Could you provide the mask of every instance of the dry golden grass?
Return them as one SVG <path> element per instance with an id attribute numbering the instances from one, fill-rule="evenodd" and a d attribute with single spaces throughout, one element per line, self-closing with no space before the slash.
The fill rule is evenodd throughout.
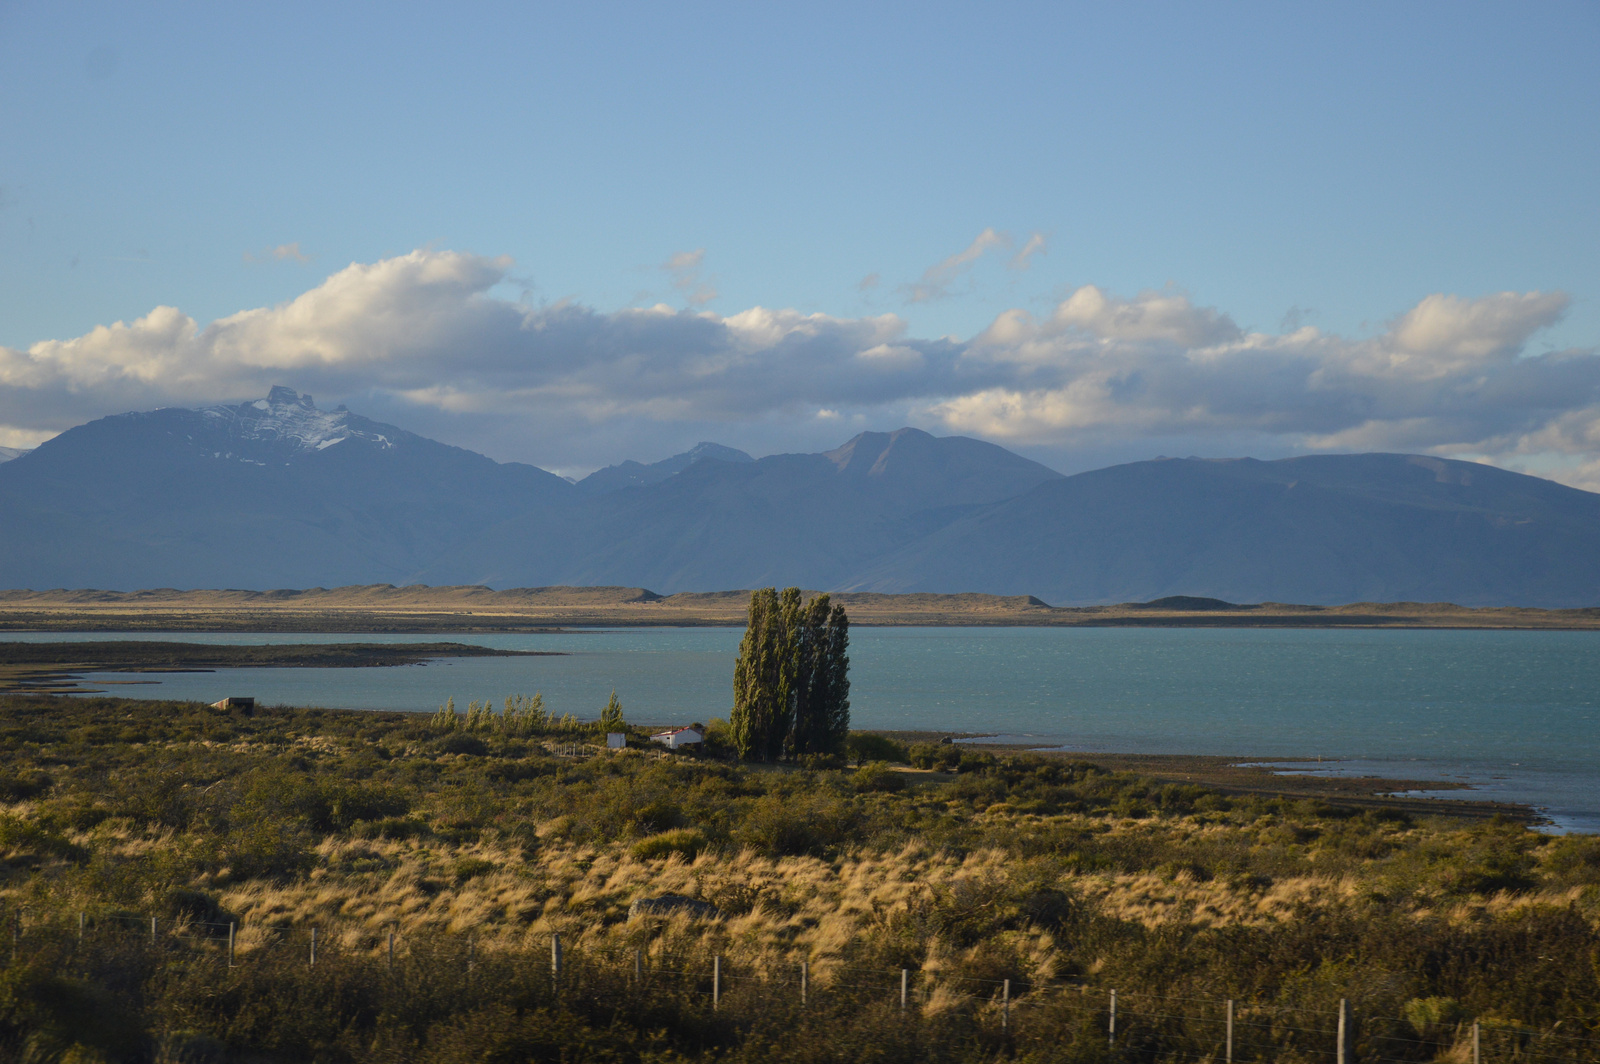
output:
<path id="1" fill-rule="evenodd" d="M 808 961 L 820 986 L 837 976 L 837 961 L 861 933 L 895 922 L 941 888 L 1029 874 L 1013 853 L 990 848 L 958 856 L 913 843 L 891 852 L 857 851 L 832 861 L 811 857 L 766 858 L 746 850 L 640 860 L 622 843 L 597 846 L 549 839 L 532 859 L 510 847 L 328 837 L 318 848 L 319 866 L 299 882 L 230 881 L 226 870 L 199 886 L 213 891 L 224 908 L 240 919 L 239 950 L 246 951 L 267 941 L 274 927 L 319 927 L 352 948 L 379 948 L 391 930 L 402 937 L 423 932 L 472 936 L 486 947 L 542 949 L 556 931 L 576 950 L 645 949 L 655 961 L 693 951 L 721 953 L 735 963 L 772 969 Z M 1057 876 L 1058 886 L 1117 918 L 1146 925 L 1269 926 L 1311 907 L 1348 904 L 1371 885 L 1346 874 L 1294 876 L 1257 888 L 1217 878 L 1201 881 L 1181 867 L 1175 874 L 1090 872 Z M 1421 903 L 1413 912 L 1472 922 L 1544 906 L 1565 907 L 1590 901 L 1583 887 Z M 183 843 L 171 833 L 142 833 L 107 824 L 77 838 L 122 859 L 152 858 Z M 718 904 L 723 913 L 711 919 L 627 917 L 634 899 L 671 893 Z M 1049 932 L 1031 928 L 1002 934 L 1042 974 L 1050 974 L 1060 953 Z M 961 958 L 961 951 L 934 937 L 920 967 L 933 973 Z M 1111 833 L 1164 831 L 1147 820 L 1114 822 Z M 1184 821 L 1165 827 L 1178 835 L 1217 832 L 1217 826 Z M 7 811 L 27 815 L 30 805 L 21 802 Z M 560 835 L 562 824 L 544 824 L 547 834 Z M 951 1007 L 943 998 L 929 1007 Z"/>

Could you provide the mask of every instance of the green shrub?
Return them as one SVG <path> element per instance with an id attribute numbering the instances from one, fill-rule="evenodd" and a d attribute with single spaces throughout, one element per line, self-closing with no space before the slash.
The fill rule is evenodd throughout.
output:
<path id="1" fill-rule="evenodd" d="M 247 824 L 230 834 L 217 860 L 219 866 L 228 870 L 234 880 L 257 878 L 277 880 L 292 878 L 310 871 L 315 865 L 316 859 L 310 848 L 310 840 L 304 830 L 292 823 L 282 824 L 261 820 Z"/>
<path id="2" fill-rule="evenodd" d="M 26 770 L 5 769 L 0 771 L 0 800 L 8 802 L 18 802 L 38 796 L 50 787 L 52 780 L 48 775 L 36 770 Z"/>
<path id="3" fill-rule="evenodd" d="M 1455 1000 L 1445 997 L 1414 998 L 1403 1005 L 1402 1015 L 1418 1035 L 1427 1038 L 1436 1036 L 1441 1028 L 1452 1027 L 1471 1018 L 1468 1010 Z"/>
<path id="4" fill-rule="evenodd" d="M 911 746 L 908 750 L 908 759 L 911 764 L 918 768 L 942 771 L 953 771 L 960 764 L 961 750 L 955 743 L 945 743 L 937 744 L 925 743 Z"/>
<path id="5" fill-rule="evenodd" d="M 872 761 L 857 770 L 852 779 L 853 785 L 857 792 L 896 792 L 904 790 L 907 784 L 904 776 L 882 761 Z"/>
<path id="6" fill-rule="evenodd" d="M 388 817 L 380 820 L 371 820 L 359 821 L 352 825 L 350 834 L 356 838 L 398 840 L 427 837 L 432 832 L 427 822 L 413 818 Z"/>
<path id="7" fill-rule="evenodd" d="M 810 854 L 824 856 L 849 841 L 858 822 L 858 812 L 852 805 L 832 794 L 820 793 L 794 794 L 769 793 L 752 802 L 744 809 L 733 837 L 739 845 L 747 846 L 769 857 Z"/>
<path id="8" fill-rule="evenodd" d="M 223 909 L 217 900 L 208 893 L 195 889 L 178 887 L 168 890 L 157 901 L 157 909 L 170 919 L 191 922 L 202 925 L 200 933 L 214 937 L 226 935 L 226 924 L 237 921 L 237 916 Z"/>
<path id="9" fill-rule="evenodd" d="M 497 866 L 491 861 L 485 859 L 472 857 L 464 857 L 455 861 L 452 870 L 455 880 L 459 883 L 484 875 L 492 873 L 497 870 Z"/>
<path id="10" fill-rule="evenodd" d="M 675 829 L 646 837 L 633 844 L 632 852 L 635 857 L 644 860 L 668 857 L 673 854 L 678 854 L 690 861 L 706 846 L 706 838 L 699 829 Z"/>
<path id="11" fill-rule="evenodd" d="M 855 761 L 858 766 L 868 761 L 880 761 L 906 763 L 909 756 L 904 746 L 886 737 L 866 732 L 850 732 L 846 742 L 846 750 L 849 757 Z"/>
<path id="12" fill-rule="evenodd" d="M 87 858 L 87 852 L 55 832 L 11 814 L 0 814 L 0 850 L 11 850 L 39 857 L 50 856 L 72 861 L 81 861 Z"/>
<path id="13" fill-rule="evenodd" d="M 483 756 L 488 753 L 488 748 L 484 741 L 476 736 L 463 731 L 456 731 L 439 740 L 436 745 L 438 750 L 443 753 L 460 755 Z"/>

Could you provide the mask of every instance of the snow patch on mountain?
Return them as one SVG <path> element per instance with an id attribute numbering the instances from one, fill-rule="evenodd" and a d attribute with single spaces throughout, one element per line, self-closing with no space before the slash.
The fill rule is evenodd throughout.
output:
<path id="1" fill-rule="evenodd" d="M 0 464 L 22 456 L 23 455 L 29 453 L 29 449 L 22 449 L 0 446 Z"/>
<path id="2" fill-rule="evenodd" d="M 234 406 L 223 405 L 201 408 L 198 412 L 210 423 L 209 427 L 249 450 L 264 447 L 276 458 L 283 459 L 310 452 L 322 451 L 351 439 L 365 440 L 384 450 L 394 446 L 386 434 L 373 431 L 368 427 L 374 424 L 340 407 L 333 411 L 317 410 L 311 395 L 298 393 L 289 387 L 274 386 L 267 397 Z M 252 461 L 247 455 L 231 452 L 217 452 L 216 457 Z"/>

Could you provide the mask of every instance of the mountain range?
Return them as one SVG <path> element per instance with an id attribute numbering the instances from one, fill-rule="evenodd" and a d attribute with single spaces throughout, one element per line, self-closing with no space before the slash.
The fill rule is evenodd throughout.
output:
<path id="1" fill-rule="evenodd" d="M 654 464 L 622 462 L 574 483 L 527 464 L 503 463 L 338 409 L 321 411 L 309 397 L 278 386 L 266 398 L 238 405 L 122 414 L 82 425 L 0 463 L 0 586 L 24 588 L 303 587 L 353 584 L 628 585 L 665 593 L 793 584 L 819 589 L 1030 594 L 1057 605 L 1100 604 L 1186 595 L 1245 602 L 1453 601 L 1465 605 L 1586 606 L 1600 604 L 1600 495 L 1480 464 L 1401 454 L 1324 455 L 1277 460 L 1156 459 L 1067 476 L 985 441 L 906 430 L 860 434 L 832 452 L 755 457 L 711 442 Z"/>

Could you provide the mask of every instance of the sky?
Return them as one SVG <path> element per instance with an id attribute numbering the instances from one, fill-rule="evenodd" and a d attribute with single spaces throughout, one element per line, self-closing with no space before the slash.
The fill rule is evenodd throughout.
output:
<path id="1" fill-rule="evenodd" d="M 1183 4 L 116 4 L 0 2 L 0 446 L 28 447 L 90 419 L 127 410 L 254 399 L 278 383 L 460 446 L 574 475 L 629 457 L 651 462 L 708 439 L 760 453 L 827 449 L 860 432 L 910 426 L 989 439 L 1068 473 L 1162 454 L 1222 457 L 1386 450 L 1469 457 L 1600 490 L 1600 4 Z"/>

